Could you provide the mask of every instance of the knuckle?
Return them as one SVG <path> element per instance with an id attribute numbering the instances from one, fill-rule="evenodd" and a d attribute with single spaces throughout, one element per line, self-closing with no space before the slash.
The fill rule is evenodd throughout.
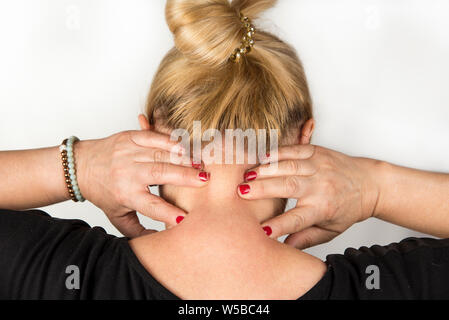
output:
<path id="1" fill-rule="evenodd" d="M 134 150 L 129 148 L 129 144 L 128 141 L 120 138 L 118 138 L 118 139 L 114 141 L 111 150 L 112 148 L 112 150 L 111 154 L 113 159 L 122 159 L 124 155 L 128 155 L 130 150 Z"/>
<path id="2" fill-rule="evenodd" d="M 318 156 L 322 155 L 327 151 L 322 147 L 314 145 L 312 145 L 312 149 L 313 153 L 314 156 Z"/>
<path id="3" fill-rule="evenodd" d="M 124 139 L 128 139 L 132 137 L 133 131 L 127 130 L 129 131 L 124 131 L 120 134 L 120 138 L 121 137 Z"/>
<path id="4" fill-rule="evenodd" d="M 301 159 L 309 159 L 313 157 L 314 157 L 317 152 L 316 146 L 314 145 L 299 145 L 298 147 L 297 145 L 298 155 Z"/>
<path id="5" fill-rule="evenodd" d="M 161 209 L 161 205 L 163 202 L 160 197 L 155 197 L 155 198 L 149 201 L 148 208 L 148 216 L 152 219 L 158 221 L 163 221 L 164 219 L 163 210 L 159 210 Z"/>
<path id="6" fill-rule="evenodd" d="M 122 146 L 120 141 L 116 140 L 113 145 L 112 148 L 112 157 L 115 159 L 120 157 L 122 149 Z"/>
<path id="7" fill-rule="evenodd" d="M 163 177 L 166 170 L 166 165 L 163 163 L 156 163 L 152 165 L 150 172 L 150 176 L 155 180 L 157 180 Z"/>
<path id="8" fill-rule="evenodd" d="M 155 215 L 155 211 L 156 213 L 155 207 L 151 201 L 147 204 L 147 205 L 145 209 L 146 211 L 146 216 L 150 217 L 150 218 L 155 220 L 157 217 Z"/>
<path id="9" fill-rule="evenodd" d="M 310 148 L 310 158 L 314 156 L 318 153 L 319 153 L 322 148 L 318 146 L 310 144 L 309 146 Z"/>
<path id="10" fill-rule="evenodd" d="M 160 162 L 164 160 L 164 154 L 162 150 L 155 150 L 153 154 L 153 158 L 155 162 Z"/>
<path id="11" fill-rule="evenodd" d="M 333 202 L 331 200 L 327 199 L 325 199 L 322 203 L 322 211 L 324 218 L 325 221 L 330 221 L 333 219 L 335 211 L 335 207 Z"/>
<path id="12" fill-rule="evenodd" d="M 150 215 L 154 217 L 157 211 L 156 209 L 159 204 L 159 199 L 158 197 L 154 197 L 156 198 L 150 200 L 148 204 L 148 211 L 152 214 Z"/>
<path id="13" fill-rule="evenodd" d="M 302 243 L 300 245 L 301 247 L 307 249 L 305 248 L 310 248 L 314 245 L 313 238 L 309 235 L 305 235 L 303 239 L 302 238 Z"/>
<path id="14" fill-rule="evenodd" d="M 324 180 L 322 183 L 322 187 L 323 191 L 327 198 L 332 198 L 336 193 L 336 189 L 334 184 L 329 180 Z"/>
<path id="15" fill-rule="evenodd" d="M 299 193 L 299 191 L 300 187 L 299 182 L 296 177 L 292 176 L 287 176 L 289 177 L 285 177 L 283 183 L 284 181 L 285 194 L 289 196 L 293 196 Z"/>
<path id="16" fill-rule="evenodd" d="M 334 160 L 332 156 L 328 154 L 324 154 L 321 161 L 321 166 L 324 168 L 331 170 L 333 170 L 334 167 L 335 169 L 335 164 Z"/>
<path id="17" fill-rule="evenodd" d="M 300 166 L 298 161 L 291 160 L 287 162 L 287 165 L 288 171 L 293 173 L 296 174 L 299 172 Z"/>
<path id="18" fill-rule="evenodd" d="M 127 143 L 130 141 L 132 141 L 132 132 L 130 131 L 123 131 L 125 132 L 118 133 L 115 137 L 115 139 L 116 145 L 120 145 L 122 143 Z"/>
<path id="19" fill-rule="evenodd" d="M 305 219 L 303 215 L 296 213 L 292 213 L 293 225 L 294 230 L 297 231 L 301 230 L 304 227 L 305 223 Z"/>

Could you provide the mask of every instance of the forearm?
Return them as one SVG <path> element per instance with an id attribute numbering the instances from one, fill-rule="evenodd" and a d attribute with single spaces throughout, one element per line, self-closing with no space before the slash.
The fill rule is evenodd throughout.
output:
<path id="1" fill-rule="evenodd" d="M 443 238 L 449 237 L 449 174 L 428 172 L 406 168 L 386 163 L 377 162 L 373 163 L 373 178 L 379 187 L 379 195 L 375 211 L 374 216 L 382 220 L 411 229 Z"/>
<path id="2" fill-rule="evenodd" d="M 70 199 L 65 182 L 59 149 L 57 146 L 50 148 L 21 151 L 8 151 L 0 152 L 0 208 L 16 210 L 23 210 L 41 207 L 60 202 Z"/>

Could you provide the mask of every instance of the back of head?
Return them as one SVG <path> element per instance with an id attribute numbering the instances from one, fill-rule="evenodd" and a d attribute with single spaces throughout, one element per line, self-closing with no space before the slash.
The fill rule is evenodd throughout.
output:
<path id="1" fill-rule="evenodd" d="M 229 60 L 234 51 L 241 46 L 242 39 L 247 32 L 241 18 L 241 14 L 253 21 L 257 19 L 261 13 L 274 5 L 277 0 L 235 0 L 231 2 L 227 0 L 167 0 L 166 17 L 169 28 L 174 35 L 175 46 L 164 58 L 154 78 L 148 99 L 146 113 L 153 123 L 155 118 L 162 120 L 164 126 L 170 129 L 187 129 L 192 135 L 193 121 L 201 121 L 202 130 L 216 129 L 222 132 L 227 129 L 279 129 L 282 137 L 293 127 L 298 128 L 306 121 L 312 118 L 312 104 L 306 79 L 302 65 L 294 49 L 274 35 L 258 29 L 255 22 L 256 31 L 252 38 L 255 42 L 251 52 L 242 56 L 239 62 Z"/>

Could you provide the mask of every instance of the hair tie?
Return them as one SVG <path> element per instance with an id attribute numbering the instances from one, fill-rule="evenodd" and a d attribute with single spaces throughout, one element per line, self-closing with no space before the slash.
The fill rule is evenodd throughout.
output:
<path id="1" fill-rule="evenodd" d="M 245 55 L 251 52 L 253 47 L 255 43 L 253 37 L 256 32 L 256 31 L 255 27 L 251 24 L 251 20 L 247 17 L 240 13 L 240 19 L 243 25 L 246 29 L 246 32 L 242 39 L 241 45 L 240 47 L 235 49 L 233 53 L 231 54 L 230 59 L 233 62 L 238 63 L 243 55 Z"/>

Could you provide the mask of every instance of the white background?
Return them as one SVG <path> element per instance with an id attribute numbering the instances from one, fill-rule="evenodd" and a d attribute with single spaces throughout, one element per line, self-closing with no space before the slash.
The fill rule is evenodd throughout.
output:
<path id="1" fill-rule="evenodd" d="M 317 127 L 314 143 L 354 155 L 373 157 L 416 168 L 449 172 L 449 0 L 281 0 L 276 8 L 268 12 L 258 24 L 277 34 L 295 46 L 304 62 L 315 104 Z M 83 139 L 104 137 L 119 131 L 138 128 L 137 115 L 142 111 L 152 77 L 162 57 L 174 45 L 164 19 L 164 0 L 0 0 L 0 150 L 32 148 L 57 145 L 65 137 L 76 135 Z M 331 243 L 308 250 L 322 259 L 329 253 L 342 253 L 345 248 L 376 244 L 385 244 L 418 234 L 378 221 L 367 221 L 354 227 Z M 76 204 L 68 202 L 44 209 L 55 217 L 85 219 L 89 224 L 103 226 L 108 232 L 119 235 L 100 210 L 89 204 Z M 144 219 L 145 226 L 161 228 L 160 224 Z"/>

